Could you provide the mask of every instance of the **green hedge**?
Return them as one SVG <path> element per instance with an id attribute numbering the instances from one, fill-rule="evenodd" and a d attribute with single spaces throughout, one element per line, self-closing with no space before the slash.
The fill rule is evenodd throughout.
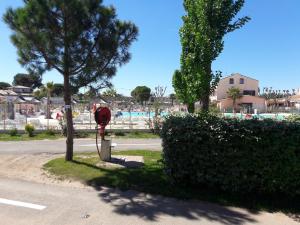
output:
<path id="1" fill-rule="evenodd" d="M 168 117 L 164 123 L 161 134 L 163 141 L 163 160 L 166 172 L 173 181 L 179 184 L 216 189 L 235 194 L 237 193 L 242 194 L 248 193 L 261 194 L 282 194 L 288 196 L 300 196 L 300 123 L 280 122 L 269 120 L 260 121 L 256 120 L 243 120 L 223 119 L 216 116 L 200 114 L 195 116 L 189 115 L 184 117 L 174 116 Z"/>

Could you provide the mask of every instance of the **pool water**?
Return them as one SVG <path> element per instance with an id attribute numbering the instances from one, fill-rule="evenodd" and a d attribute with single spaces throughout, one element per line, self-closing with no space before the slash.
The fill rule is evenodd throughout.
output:
<path id="1" fill-rule="evenodd" d="M 132 118 L 147 117 L 148 119 L 149 115 L 149 112 L 138 112 L 134 111 L 132 113 L 131 111 L 131 116 Z M 130 113 L 128 112 L 120 112 L 123 114 L 117 117 L 129 118 L 130 117 Z M 166 112 L 161 112 L 160 116 L 161 115 L 162 116 L 166 116 L 169 114 Z M 150 112 L 150 118 L 152 118 L 156 115 L 155 114 L 154 112 Z"/>
<path id="2" fill-rule="evenodd" d="M 273 119 L 281 121 L 282 120 L 286 120 L 286 115 L 282 114 L 275 114 L 265 113 L 263 114 L 251 114 L 252 118 L 263 119 Z M 142 112 L 132 111 L 131 113 L 131 117 L 134 118 L 149 118 L 149 112 Z M 236 113 L 237 114 L 231 113 L 224 113 L 224 117 L 229 118 L 235 118 L 242 119 L 246 119 L 246 114 Z M 120 112 L 123 114 L 116 117 L 123 118 L 128 118 L 130 117 L 130 113 L 128 112 Z M 161 112 L 160 116 L 167 116 L 170 114 L 167 112 Z M 155 114 L 154 112 L 150 112 L 150 118 L 152 118 L 156 115 Z"/>
<path id="3" fill-rule="evenodd" d="M 273 119 L 281 121 L 281 120 L 285 120 L 287 118 L 282 114 L 251 114 L 252 118 L 261 119 Z M 245 119 L 246 118 L 246 114 L 242 114 L 238 113 L 234 114 L 235 113 L 226 113 L 225 112 L 224 117 L 231 118 Z"/>

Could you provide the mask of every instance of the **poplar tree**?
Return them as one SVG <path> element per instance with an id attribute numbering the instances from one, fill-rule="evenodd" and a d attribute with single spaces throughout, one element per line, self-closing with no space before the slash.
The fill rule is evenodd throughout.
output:
<path id="1" fill-rule="evenodd" d="M 181 62 L 181 68 L 180 70 L 182 83 L 184 83 L 185 93 L 185 98 L 190 98 L 200 100 L 203 112 L 209 110 L 209 97 L 216 87 L 221 76 L 221 72 L 212 72 L 212 63 L 220 54 L 223 50 L 224 46 L 224 36 L 229 33 L 241 27 L 251 19 L 248 17 L 244 17 L 235 19 L 237 15 L 242 8 L 245 2 L 244 0 L 184 0 L 184 6 L 186 13 L 183 17 L 183 25 L 180 31 L 180 35 L 182 47 Z M 175 90 L 181 88 L 174 85 Z"/>
<path id="2" fill-rule="evenodd" d="M 115 75 L 118 67 L 126 63 L 130 60 L 129 48 L 133 41 L 137 39 L 138 29 L 133 23 L 121 21 L 117 19 L 116 12 L 113 7 L 107 7 L 102 4 L 102 0 L 24 0 L 24 6 L 16 9 L 9 8 L 4 16 L 4 20 L 9 26 L 13 32 L 11 39 L 13 43 L 18 49 L 19 61 L 29 72 L 36 74 L 42 74 L 47 71 L 52 70 L 56 70 L 63 76 L 64 84 L 64 97 L 67 125 L 66 155 L 65 159 L 70 162 L 73 158 L 73 126 L 71 102 L 71 85 L 76 85 L 78 88 L 90 85 L 96 85 L 105 82 Z"/>
<path id="3" fill-rule="evenodd" d="M 188 83 L 185 76 L 184 75 L 181 71 L 177 70 L 174 73 L 172 82 L 174 89 L 176 93 L 177 98 L 181 100 L 182 102 L 183 103 L 187 105 L 188 112 L 190 113 L 194 113 L 195 109 L 195 104 L 196 100 L 195 93 L 190 93 L 189 90 Z"/>

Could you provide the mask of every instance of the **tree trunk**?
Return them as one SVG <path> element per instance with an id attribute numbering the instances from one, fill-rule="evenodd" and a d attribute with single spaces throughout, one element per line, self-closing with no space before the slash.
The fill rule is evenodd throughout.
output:
<path id="1" fill-rule="evenodd" d="M 72 108 L 71 100 L 70 79 L 70 66 L 69 59 L 70 55 L 69 50 L 68 34 L 68 23 L 66 14 L 68 13 L 64 12 L 63 26 L 64 34 L 64 57 L 63 61 L 64 65 L 64 72 L 63 77 L 64 75 L 64 93 L 65 111 L 67 123 L 67 134 L 66 147 L 66 151 L 65 160 L 68 161 L 72 161 L 73 159 L 73 131 L 74 131 L 73 127 Z M 64 8 L 64 11 L 69 10 L 66 8 Z"/>
<path id="2" fill-rule="evenodd" d="M 233 113 L 236 113 L 236 101 L 237 100 L 233 99 Z"/>
<path id="3" fill-rule="evenodd" d="M 201 101 L 202 103 L 202 111 L 207 112 L 209 111 L 209 104 L 210 100 L 209 97 L 209 93 L 205 93 L 205 96 L 203 96 Z"/>
<path id="4" fill-rule="evenodd" d="M 67 134 L 66 147 L 66 151 L 65 160 L 68 161 L 72 161 L 73 159 L 73 120 L 72 116 L 71 99 L 71 95 L 69 82 L 69 78 L 68 74 L 65 74 L 64 77 L 64 96 L 65 106 L 65 110 L 67 125 Z"/>
<path id="5" fill-rule="evenodd" d="M 190 113 L 194 113 L 195 109 L 195 104 L 193 103 L 188 103 L 187 106 L 189 114 Z"/>

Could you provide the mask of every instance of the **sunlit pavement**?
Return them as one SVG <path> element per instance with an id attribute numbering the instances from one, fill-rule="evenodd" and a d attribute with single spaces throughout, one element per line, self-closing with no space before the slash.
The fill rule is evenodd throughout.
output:
<path id="1" fill-rule="evenodd" d="M 216 225 L 241 225 L 245 224 L 282 225 L 292 225 L 297 223 L 288 217 L 279 213 L 275 214 L 265 213 L 253 213 L 240 209 L 228 207 L 222 207 L 211 204 L 205 203 L 182 201 L 156 196 L 142 194 L 134 191 L 121 192 L 117 190 L 105 188 L 100 188 L 96 190 L 90 187 L 82 188 L 55 186 L 57 185 L 47 185 L 24 181 L 0 178 L 0 217 L 1 225 L 79 225 L 83 224 L 90 225 L 141 225 L 145 224 L 166 225 L 187 225 L 191 224 Z"/>
<path id="2" fill-rule="evenodd" d="M 64 153 L 66 146 L 65 139 L 61 139 L 57 140 L 52 140 L 30 141 L 18 141 L 4 142 L 0 142 L 0 154 L 26 154 L 47 153 L 51 153 L 55 154 Z M 140 149 L 147 150 L 162 150 L 161 143 L 161 139 L 112 139 L 112 143 L 116 144 L 116 147 L 113 148 L 113 150 L 136 150 Z M 96 145 L 94 139 L 74 139 L 74 152 L 87 152 L 96 151 Z"/>

